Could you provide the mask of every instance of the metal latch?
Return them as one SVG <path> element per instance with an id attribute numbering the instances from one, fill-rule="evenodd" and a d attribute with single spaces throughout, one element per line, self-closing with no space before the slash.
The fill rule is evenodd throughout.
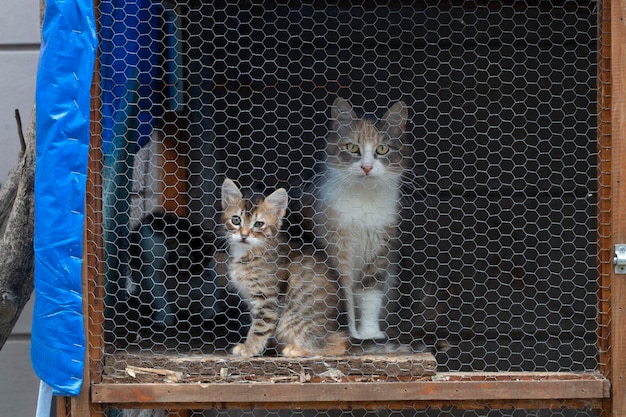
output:
<path id="1" fill-rule="evenodd" d="M 626 244 L 616 244 L 615 247 L 615 255 L 614 259 L 615 267 L 615 274 L 626 274 Z"/>

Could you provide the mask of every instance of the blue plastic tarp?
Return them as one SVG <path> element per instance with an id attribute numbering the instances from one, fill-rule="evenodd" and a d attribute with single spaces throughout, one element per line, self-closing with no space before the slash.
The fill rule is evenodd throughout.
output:
<path id="1" fill-rule="evenodd" d="M 163 6 L 161 2 L 150 0 L 102 0 L 99 4 L 100 66 L 102 112 L 101 116 L 102 134 L 102 150 L 104 155 L 109 155 L 115 152 L 115 137 L 122 130 L 126 130 L 125 139 L 133 142 L 135 151 L 149 141 L 156 119 L 162 115 L 164 110 L 174 110 L 177 106 L 180 60 L 177 48 L 176 17 L 173 11 Z M 119 124 L 124 124 L 124 129 L 120 129 Z"/>
<path id="2" fill-rule="evenodd" d="M 175 110 L 179 104 L 180 60 L 175 13 L 158 2 L 147 0 L 102 0 L 99 4 L 100 43 L 96 34 L 93 2 L 89 0 L 47 0 L 42 32 L 42 42 L 36 89 L 37 121 L 37 151 L 35 183 L 35 302 L 32 333 L 31 356 L 34 370 L 44 383 L 52 387 L 54 395 L 78 395 L 82 384 L 86 341 L 82 311 L 82 258 L 85 192 L 90 134 L 90 93 L 96 52 L 100 46 L 102 150 L 105 162 L 114 157 L 120 141 L 130 143 L 136 149 L 148 141 L 156 119 L 166 110 Z"/>
<path id="3" fill-rule="evenodd" d="M 32 329 L 31 360 L 36 374 L 54 389 L 54 395 L 78 395 L 82 384 L 86 342 L 82 309 L 82 241 L 84 222 L 84 207 L 90 131 L 90 92 L 97 46 L 93 0 L 47 0 L 42 32 L 42 41 L 36 87 L 37 118 L 36 122 L 35 225 L 34 247 L 35 255 L 35 300 Z"/>

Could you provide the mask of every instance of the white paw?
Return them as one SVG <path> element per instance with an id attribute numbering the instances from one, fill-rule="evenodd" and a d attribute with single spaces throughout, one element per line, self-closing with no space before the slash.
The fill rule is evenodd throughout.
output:
<path id="1" fill-rule="evenodd" d="M 232 355 L 246 358 L 250 357 L 255 356 L 256 353 L 252 352 L 247 348 L 245 344 L 238 344 L 233 348 L 232 353 Z"/>
<path id="2" fill-rule="evenodd" d="M 363 322 L 360 329 L 358 333 L 360 337 L 357 338 L 362 339 L 380 339 L 386 337 L 385 333 L 381 331 L 377 320 L 370 323 Z"/>

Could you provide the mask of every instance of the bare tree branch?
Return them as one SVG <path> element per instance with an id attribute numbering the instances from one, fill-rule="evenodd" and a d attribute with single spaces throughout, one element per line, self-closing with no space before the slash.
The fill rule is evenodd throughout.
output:
<path id="1" fill-rule="evenodd" d="M 23 131 L 21 117 L 18 109 L 15 109 L 15 115 L 17 126 L 18 135 L 20 140 L 21 148 L 21 153 L 24 153 L 26 149 L 26 144 Z"/>
<path id="2" fill-rule="evenodd" d="M 0 187 L 0 236 L 3 236 L 9 214 L 11 213 L 11 208 L 15 200 L 15 197 L 18 189 L 20 174 L 23 167 L 23 159 L 26 145 L 21 124 L 21 118 L 17 109 L 16 114 L 18 134 L 20 138 L 21 145 L 21 149 L 16 163 L 9 173 L 7 179 L 2 187 Z"/>
<path id="3" fill-rule="evenodd" d="M 34 179 L 36 135 L 35 126 L 35 117 L 36 111 L 33 107 L 30 123 L 25 138 L 22 134 L 23 148 L 14 167 L 10 172 L 8 180 L 0 190 L 0 349 L 2 348 L 18 319 L 20 314 L 31 295 L 34 287 L 33 267 L 34 263 L 34 250 L 33 246 L 34 232 Z M 18 136 L 21 131 L 21 121 L 17 112 Z"/>

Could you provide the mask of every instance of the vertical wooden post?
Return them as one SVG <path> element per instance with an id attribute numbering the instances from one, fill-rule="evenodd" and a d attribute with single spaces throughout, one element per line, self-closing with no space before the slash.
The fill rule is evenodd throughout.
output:
<path id="1" fill-rule="evenodd" d="M 89 367 L 89 358 L 90 356 L 89 349 L 87 348 L 85 354 L 85 364 L 83 372 L 83 383 L 79 395 L 71 400 L 70 405 L 70 412 L 72 417 L 77 416 L 90 416 L 90 391 L 91 385 Z M 88 268 L 87 262 L 83 262 L 83 282 L 82 288 L 83 294 L 83 306 L 84 326 L 86 335 L 89 335 L 89 324 L 88 326 L 89 308 L 88 304 L 90 297 L 87 296 L 89 287 L 85 278 L 87 276 Z M 87 245 L 83 244 L 83 259 L 87 259 Z M 87 242 L 87 229 L 85 228 L 83 235 L 83 241 Z M 89 346 L 89 340 L 87 337 L 87 347 Z"/>
<path id="2" fill-rule="evenodd" d="M 626 97 L 626 0 L 613 0 L 610 5 L 611 33 L 610 65 L 611 79 L 611 214 L 611 226 L 612 246 L 621 243 L 626 243 L 626 165 Z M 612 387 L 612 416 L 626 416 L 626 275 L 612 273 L 611 277 L 610 304 L 611 311 L 610 318 L 610 367 Z"/>
<path id="3" fill-rule="evenodd" d="M 80 395 L 72 400 L 70 409 L 72 417 L 80 415 L 89 416 L 102 415 L 102 406 L 91 403 L 91 386 L 93 382 L 100 382 L 101 376 L 103 347 L 104 343 L 104 284 L 103 273 L 102 210 L 102 182 L 101 177 L 102 169 L 101 134 L 102 133 L 101 114 L 102 104 L 100 98 L 100 66 L 99 57 L 96 57 L 94 72 L 91 89 L 91 113 L 90 132 L 91 136 L 89 153 L 85 207 L 85 228 L 83 258 L 83 306 L 87 344 L 83 385 Z M 94 1 L 96 21 L 98 23 L 98 1 Z"/>
<path id="4" fill-rule="evenodd" d="M 598 84 L 597 152 L 598 150 L 597 163 L 598 189 L 597 203 L 598 265 L 598 337 L 599 363 L 600 369 L 605 377 L 610 379 L 611 375 L 610 329 L 612 260 L 611 199 L 611 72 L 611 7 L 610 0 L 605 0 L 599 3 L 598 20 L 598 53 L 597 58 Z M 603 416 L 607 417 L 611 415 L 611 400 L 606 400 L 603 409 Z"/>

